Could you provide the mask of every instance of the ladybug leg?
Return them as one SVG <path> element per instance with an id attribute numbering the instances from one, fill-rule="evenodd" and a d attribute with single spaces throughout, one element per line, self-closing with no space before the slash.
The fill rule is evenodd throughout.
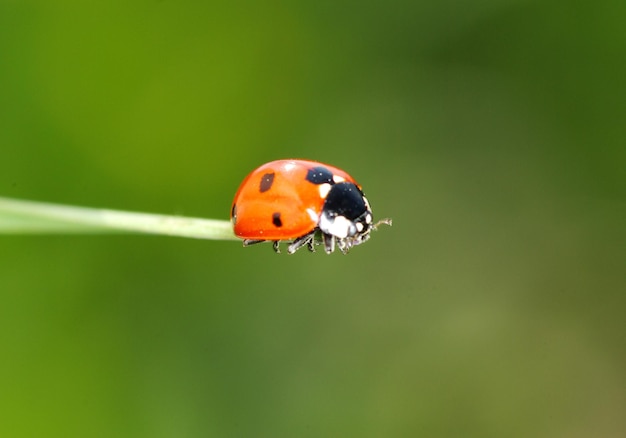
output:
<path id="1" fill-rule="evenodd" d="M 244 239 L 243 242 L 243 246 L 245 247 L 258 244 L 260 243 L 269 242 L 266 240 L 248 239 Z M 279 245 L 279 241 L 273 241 L 273 248 L 276 253 L 280 253 Z"/>
<path id="2" fill-rule="evenodd" d="M 344 255 L 348 253 L 351 247 L 351 244 L 345 239 L 338 239 L 338 245 L 337 245 L 341 251 Z"/>
<path id="3" fill-rule="evenodd" d="M 265 242 L 265 240 L 246 239 L 243 240 L 243 245 L 246 246 L 248 246 L 256 244 Z"/>
<path id="4" fill-rule="evenodd" d="M 310 249 L 313 244 L 313 240 L 315 233 L 314 231 L 305 235 L 295 239 L 288 247 L 288 253 L 291 254 L 295 253 L 299 249 L 304 246 L 307 245 Z"/>
<path id="5" fill-rule="evenodd" d="M 323 241 L 326 253 L 329 254 L 333 253 L 335 248 L 335 243 L 336 241 L 334 236 L 330 234 L 324 233 L 323 234 Z"/>

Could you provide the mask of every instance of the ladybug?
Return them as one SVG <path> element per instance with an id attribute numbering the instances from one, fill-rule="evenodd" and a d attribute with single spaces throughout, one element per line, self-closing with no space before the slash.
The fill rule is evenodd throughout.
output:
<path id="1" fill-rule="evenodd" d="M 381 223 L 391 225 L 391 220 L 384 219 L 375 224 L 369 203 L 357 182 L 345 171 L 329 165 L 313 161 L 288 159 L 269 162 L 252 171 L 242 182 L 235 196 L 231 210 L 231 221 L 236 235 L 243 239 L 244 246 L 272 240 L 274 250 L 279 253 L 279 241 L 291 241 L 287 252 L 291 254 L 306 245 L 313 252 L 320 235 L 326 252 L 331 254 L 337 246 L 345 255 L 351 247 L 361 244 L 369 239 L 371 231 Z"/>

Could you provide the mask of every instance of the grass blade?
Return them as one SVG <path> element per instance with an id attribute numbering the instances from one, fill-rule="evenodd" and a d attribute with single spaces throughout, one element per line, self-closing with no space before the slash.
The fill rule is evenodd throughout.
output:
<path id="1" fill-rule="evenodd" d="M 111 233 L 128 232 L 156 234 L 202 239 L 223 240 L 236 240 L 229 221 L 133 212 L 105 209 L 97 209 L 6 198 L 0 197 L 0 234 L 89 233 Z"/>

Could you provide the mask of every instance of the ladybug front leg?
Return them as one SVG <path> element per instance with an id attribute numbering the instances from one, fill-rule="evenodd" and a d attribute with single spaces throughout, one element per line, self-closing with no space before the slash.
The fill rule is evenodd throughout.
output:
<path id="1" fill-rule="evenodd" d="M 329 254 L 333 253 L 335 248 L 335 243 L 336 241 L 335 236 L 332 235 L 327 233 L 323 233 L 323 241 L 326 253 Z"/>

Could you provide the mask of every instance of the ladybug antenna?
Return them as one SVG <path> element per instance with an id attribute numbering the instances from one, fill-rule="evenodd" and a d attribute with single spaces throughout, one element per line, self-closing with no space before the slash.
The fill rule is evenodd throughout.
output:
<path id="1" fill-rule="evenodd" d="M 375 230 L 381 225 L 385 225 L 392 226 L 392 219 L 390 218 L 386 218 L 379 220 L 379 221 L 372 225 L 372 229 Z"/>

